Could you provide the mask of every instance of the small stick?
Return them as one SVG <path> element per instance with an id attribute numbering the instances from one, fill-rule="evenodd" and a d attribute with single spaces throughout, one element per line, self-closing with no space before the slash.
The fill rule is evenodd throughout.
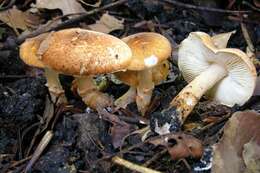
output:
<path id="1" fill-rule="evenodd" d="M 256 11 L 259 12 L 260 12 L 260 9 L 258 8 L 257 8 L 248 2 L 246 1 L 242 1 L 242 4 L 247 6 L 251 8 L 251 9 Z"/>
<path id="2" fill-rule="evenodd" d="M 32 167 L 35 162 L 37 161 L 40 156 L 51 140 L 53 136 L 53 132 L 51 131 L 47 131 L 46 133 L 41 140 L 34 153 L 33 154 L 31 159 L 27 165 L 25 169 L 25 173 L 28 172 L 29 172 L 29 171 Z"/>
<path id="3" fill-rule="evenodd" d="M 180 2 L 178 2 L 174 0 L 162 0 L 163 2 L 173 5 L 185 8 L 193 9 L 195 10 L 208 11 L 222 13 L 232 13 L 232 14 L 236 13 L 240 14 L 238 13 L 249 13 L 252 11 L 242 11 L 226 10 L 217 8 L 205 7 L 193 5 Z"/>
<path id="4" fill-rule="evenodd" d="M 167 153 L 168 150 L 167 149 L 163 149 L 163 150 L 158 153 L 157 153 L 150 159 L 146 161 L 146 162 L 142 165 L 146 167 L 150 165 L 155 161 L 160 158 L 160 157 L 166 153 Z"/>
<path id="5" fill-rule="evenodd" d="M 117 156 L 116 156 L 112 158 L 112 161 L 117 164 L 125 167 L 131 170 L 136 171 L 142 173 L 162 173 L 160 172 L 155 170 L 142 166 L 138 165 L 126 160 L 121 158 Z"/>
<path id="6" fill-rule="evenodd" d="M 249 34 L 245 24 L 241 22 L 241 29 L 246 42 L 250 51 L 253 52 L 255 51 L 255 49 L 253 45 L 252 41 Z"/>

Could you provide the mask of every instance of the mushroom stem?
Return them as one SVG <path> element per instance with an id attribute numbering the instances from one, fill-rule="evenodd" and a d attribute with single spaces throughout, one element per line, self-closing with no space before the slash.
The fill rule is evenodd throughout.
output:
<path id="1" fill-rule="evenodd" d="M 227 72 L 225 68 L 220 65 L 216 64 L 212 64 L 212 65 L 198 76 L 192 81 L 184 88 L 181 91 L 172 101 L 169 106 L 172 107 L 176 108 L 178 115 L 177 115 L 181 123 L 183 123 L 200 99 L 205 92 L 209 90 L 211 88 L 219 81 L 227 75 Z"/>
<path id="2" fill-rule="evenodd" d="M 143 115 L 145 115 L 146 110 L 150 103 L 152 95 L 152 92 L 154 88 L 154 83 L 152 77 L 152 70 L 150 69 L 145 69 L 147 70 L 143 70 L 138 73 L 138 80 L 139 82 L 137 88 L 137 92 L 136 101 L 138 109 L 141 113 Z"/>
<path id="3" fill-rule="evenodd" d="M 114 103 L 117 107 L 126 108 L 128 104 L 129 104 L 135 101 L 136 97 L 136 88 L 132 86 L 130 86 L 130 87 L 126 93 L 117 99 Z"/>
<path id="4" fill-rule="evenodd" d="M 83 77 L 79 77 L 75 79 L 75 83 L 77 87 L 77 91 L 79 95 L 82 99 L 85 104 L 90 107 L 96 110 L 104 108 L 112 105 L 113 102 L 111 98 L 106 94 L 99 91 L 93 81 L 92 76 L 85 76 Z"/>
<path id="5" fill-rule="evenodd" d="M 53 70 L 48 68 L 45 68 L 45 72 L 44 74 L 46 78 L 47 81 L 46 86 L 48 87 L 52 102 L 57 103 L 67 103 L 67 100 L 65 96 L 64 91 L 60 82 L 59 78 L 59 74 Z"/>

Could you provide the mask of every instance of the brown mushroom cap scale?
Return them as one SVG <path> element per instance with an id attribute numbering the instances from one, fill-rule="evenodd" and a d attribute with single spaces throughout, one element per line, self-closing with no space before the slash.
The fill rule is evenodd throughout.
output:
<path id="1" fill-rule="evenodd" d="M 75 75 L 86 75 L 106 73 L 110 73 L 123 70 L 129 65 L 132 55 L 131 50 L 124 42 L 117 38 L 107 34 L 77 28 L 73 28 L 57 31 L 58 32 L 49 33 L 50 35 L 45 42 L 43 41 L 45 49 L 41 54 L 40 60 L 42 61 L 44 65 L 56 71 L 64 74 Z M 42 45 L 38 46 L 39 40 L 38 38 L 33 38 L 26 41 L 21 47 L 21 56 L 25 62 L 40 62 L 34 59 L 40 57 L 34 56 L 24 56 L 27 55 L 24 51 L 32 51 L 32 49 L 26 50 L 24 49 L 29 47 L 34 48 L 30 45 L 38 45 L 34 47 L 41 47 Z M 32 63 L 30 63 L 30 65 L 35 65 Z"/>
<path id="2" fill-rule="evenodd" d="M 172 49 L 171 46 L 170 42 L 163 36 L 157 33 L 149 32 L 143 32 L 137 34 L 131 35 L 122 39 L 131 48 L 133 56 L 132 57 L 131 63 L 128 67 L 129 70 L 133 70 L 138 71 L 145 69 L 150 68 L 160 63 L 170 57 Z"/>

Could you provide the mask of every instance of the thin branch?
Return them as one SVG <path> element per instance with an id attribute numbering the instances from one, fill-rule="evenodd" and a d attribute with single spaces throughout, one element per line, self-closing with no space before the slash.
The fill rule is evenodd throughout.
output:
<path id="1" fill-rule="evenodd" d="M 205 7 L 193 5 L 180 2 L 173 0 L 161 0 L 161 2 L 167 3 L 173 5 L 181 7 L 186 8 L 197 10 L 204 11 L 216 12 L 221 13 L 233 13 L 231 14 L 238 13 L 238 14 L 245 13 L 249 13 L 252 11 L 245 11 L 229 10 L 221 9 L 217 8 Z"/>
<path id="2" fill-rule="evenodd" d="M 112 158 L 112 161 L 115 163 L 125 167 L 133 171 L 136 171 L 142 173 L 161 173 L 161 172 L 154 170 L 151 169 L 146 167 L 142 166 L 136 164 L 121 158 L 117 156 L 116 156 Z"/>

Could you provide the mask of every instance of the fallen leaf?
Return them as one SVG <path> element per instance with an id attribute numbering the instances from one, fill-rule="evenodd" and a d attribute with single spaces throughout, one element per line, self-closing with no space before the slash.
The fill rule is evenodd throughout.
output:
<path id="1" fill-rule="evenodd" d="M 244 145 L 244 149 L 242 155 L 243 153 L 243 159 L 245 163 L 247 169 L 248 170 L 244 172 L 257 173 L 259 173 L 260 171 L 260 144 L 258 140 L 258 142 L 253 140 L 252 140 Z"/>
<path id="2" fill-rule="evenodd" d="M 79 13 L 83 13 L 87 12 L 85 10 L 77 0 L 37 0 L 36 3 L 36 7 L 39 9 L 60 9 L 62 11 L 63 15 Z"/>
<path id="3" fill-rule="evenodd" d="M 164 146 L 167 148 L 170 155 L 173 160 L 176 160 L 188 157 L 192 157 L 197 159 L 201 158 L 201 157 L 203 153 L 203 147 L 202 142 L 198 139 L 190 135 L 188 135 L 180 132 L 178 133 L 172 133 L 164 135 L 161 136 L 161 138 L 157 138 L 153 140 L 152 140 L 148 142 L 154 144 L 152 145 L 160 146 L 158 145 Z"/>
<path id="4" fill-rule="evenodd" d="M 228 173 L 254 173 L 259 172 L 260 158 L 260 152 L 258 152 L 260 147 L 260 114 L 256 112 L 252 111 L 246 111 L 242 112 L 238 112 L 234 113 L 230 119 L 226 124 L 224 128 L 224 134 L 220 142 L 214 146 L 214 150 L 212 172 L 217 173 L 223 172 Z"/>
<path id="5" fill-rule="evenodd" d="M 115 149 L 116 148 L 121 147 L 123 144 L 124 138 L 131 133 L 134 129 L 132 125 L 128 124 L 124 121 L 121 120 L 115 115 L 106 111 L 107 110 L 98 110 L 99 114 L 102 115 L 102 118 L 107 121 L 111 123 L 112 125 L 111 129 L 112 143 Z"/>
<path id="6" fill-rule="evenodd" d="M 13 6 L 13 8 L 0 12 L 0 20 L 2 21 L 11 27 L 18 33 L 17 29 L 26 30 L 31 27 L 37 26 L 40 22 L 40 21 L 38 17 L 33 15 L 28 12 L 23 12 L 16 8 L 16 6 Z"/>
<path id="7" fill-rule="evenodd" d="M 107 13 L 103 14 L 101 18 L 99 18 L 101 19 L 95 22 L 97 23 L 90 25 L 87 26 L 92 30 L 105 33 L 109 33 L 115 30 L 119 30 L 124 28 L 123 22 L 124 22 L 123 20 L 119 20 L 113 16 L 112 16 Z"/>

